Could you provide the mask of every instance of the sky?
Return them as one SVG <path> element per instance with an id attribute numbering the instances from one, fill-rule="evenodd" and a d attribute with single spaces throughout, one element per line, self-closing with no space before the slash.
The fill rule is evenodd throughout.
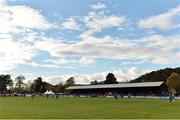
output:
<path id="1" fill-rule="evenodd" d="M 76 83 L 87 84 L 94 80 L 101 81 L 105 79 L 106 75 L 110 72 L 114 73 L 115 76 L 119 82 L 124 81 L 128 81 L 138 77 L 143 74 L 155 70 L 163 69 L 169 67 L 171 68 L 180 67 L 180 0 L 104 0 L 0 0 L 0 74 L 9 74 L 13 76 L 23 75 L 26 77 L 26 81 L 35 79 L 36 77 L 41 76 L 44 80 L 53 84 L 64 83 L 69 77 L 74 76 Z"/>

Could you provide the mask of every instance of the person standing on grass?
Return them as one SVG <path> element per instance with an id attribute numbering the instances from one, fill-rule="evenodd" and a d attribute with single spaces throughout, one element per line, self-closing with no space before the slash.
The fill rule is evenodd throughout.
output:
<path id="1" fill-rule="evenodd" d="M 116 94 L 115 92 L 114 97 L 117 101 L 118 97 L 117 92 Z"/>
<path id="2" fill-rule="evenodd" d="M 169 92 L 169 101 L 170 103 L 175 101 L 175 92 L 177 92 L 173 89 L 172 88 Z"/>
<path id="3" fill-rule="evenodd" d="M 33 97 L 33 92 L 31 95 L 32 100 L 34 96 Z"/>
<path id="4" fill-rule="evenodd" d="M 172 101 L 172 92 L 170 92 L 169 99 L 170 104 Z"/>
<path id="5" fill-rule="evenodd" d="M 129 100 L 131 98 L 131 94 L 129 92 L 128 96 Z"/>
<path id="6" fill-rule="evenodd" d="M 54 94 L 56 95 L 56 99 L 60 98 L 59 97 L 59 95 L 58 94 Z"/>

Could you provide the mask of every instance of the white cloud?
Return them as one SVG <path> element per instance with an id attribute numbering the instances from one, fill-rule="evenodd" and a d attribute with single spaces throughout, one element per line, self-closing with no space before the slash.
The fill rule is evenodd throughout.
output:
<path id="1" fill-rule="evenodd" d="M 43 61 L 44 63 L 53 64 L 58 66 L 59 65 L 70 65 L 85 64 L 91 64 L 95 63 L 95 60 L 93 58 L 89 57 L 82 57 L 78 60 L 74 60 L 73 58 L 71 59 L 62 58 L 48 59 Z M 65 66 L 69 68 L 71 66 Z"/>
<path id="2" fill-rule="evenodd" d="M 33 43 L 37 38 L 38 40 L 39 35 L 40 36 L 38 32 L 30 31 L 28 33 L 27 31 L 24 37 L 24 41 L 30 42 Z"/>
<path id="3" fill-rule="evenodd" d="M 19 5 L 9 6 L 7 5 L 4 0 L 1 0 L 0 3 L 0 8 L 1 6 L 0 13 L 0 21 L 1 25 L 0 29 L 0 33 L 16 33 L 23 32 L 28 29 L 42 29 L 40 30 L 48 29 L 53 27 L 53 25 L 47 21 L 45 17 L 37 10 L 34 9 L 27 6 L 17 6 Z"/>
<path id="4" fill-rule="evenodd" d="M 126 18 L 122 16 L 112 15 L 106 15 L 103 13 L 99 13 L 91 12 L 86 16 L 84 17 L 84 21 L 85 25 L 89 28 L 91 32 L 100 32 L 102 29 L 116 27 L 121 27 L 125 21 L 126 19 Z"/>
<path id="5" fill-rule="evenodd" d="M 64 65 L 67 64 L 65 65 L 70 64 L 75 64 L 73 63 L 77 64 L 79 62 L 76 60 L 70 59 L 60 58 L 56 59 L 58 58 L 54 59 L 51 59 L 45 60 L 42 62 L 49 63 L 50 63 L 58 65 Z"/>
<path id="6" fill-rule="evenodd" d="M 93 58 L 89 57 L 82 57 L 79 62 L 83 64 L 91 64 L 95 62 L 95 60 Z"/>
<path id="7" fill-rule="evenodd" d="M 33 45 L 32 43 L 34 39 L 33 36 L 37 36 L 38 34 L 32 31 L 35 29 L 43 30 L 51 28 L 53 26 L 46 19 L 39 11 L 29 7 L 25 6 L 17 6 L 19 5 L 13 6 L 14 5 L 8 6 L 4 0 L 0 0 L 0 24 L 1 22 L 0 29 L 0 72 L 6 72 L 11 70 L 15 68 L 19 65 L 21 64 L 25 64 L 31 60 L 37 53 L 37 49 Z M 28 36 L 29 33 L 29 38 Z"/>
<path id="8" fill-rule="evenodd" d="M 1 68 L 0 66 L 0 71 L 8 71 L 16 67 L 17 65 L 26 63 L 29 60 L 34 56 L 36 55 L 36 52 L 33 46 L 31 45 L 25 44 L 17 40 L 13 40 L 8 34 L 5 38 L 5 34 L 4 37 L 1 35 L 0 36 L 0 64 Z"/>
<path id="9" fill-rule="evenodd" d="M 154 49 L 160 48 L 160 50 L 159 51 L 155 51 L 157 54 L 156 55 L 151 57 L 152 63 L 159 64 L 173 64 L 180 63 L 179 61 L 180 59 L 180 36 L 178 35 L 169 36 L 165 36 L 154 34 L 155 35 L 147 36 L 141 39 L 144 42 L 140 43 L 138 43 L 144 45 L 144 47 L 146 47 Z"/>
<path id="10" fill-rule="evenodd" d="M 62 64 L 66 64 L 70 62 L 68 61 L 67 60 L 62 58 L 63 59 L 54 59 L 44 60 L 44 62 L 48 63 L 52 63 L 61 65 Z"/>
<path id="11" fill-rule="evenodd" d="M 99 38 L 92 36 L 91 36 L 84 38 L 80 41 L 78 41 L 74 43 L 68 43 L 51 39 L 36 42 L 35 45 L 41 50 L 49 52 L 51 56 L 56 57 L 80 57 L 84 58 L 83 59 L 79 61 L 84 62 L 95 62 L 92 60 L 84 59 L 87 58 L 97 58 L 114 59 L 123 61 L 132 60 L 132 59 L 136 61 L 152 61 L 150 62 L 161 64 L 160 62 L 153 62 L 159 59 L 165 59 L 163 60 L 167 62 L 166 64 L 175 63 L 179 63 L 179 61 L 175 61 L 173 57 L 169 58 L 164 57 L 167 56 L 174 56 L 179 59 L 179 54 L 176 53 L 178 52 L 173 50 L 179 48 L 179 37 L 177 36 L 171 36 L 167 37 L 158 35 L 151 35 L 153 36 L 148 36 L 135 40 L 130 40 L 118 38 L 113 38 L 109 36 Z M 168 62 L 165 60 L 169 59 Z M 163 64 L 166 62 L 162 62 Z"/>
<path id="12" fill-rule="evenodd" d="M 40 65 L 34 62 L 30 62 L 32 63 L 27 64 L 33 66 L 34 67 L 38 67 Z"/>
<path id="13" fill-rule="evenodd" d="M 62 22 L 62 27 L 63 29 L 76 30 L 80 30 L 80 27 L 75 20 L 76 19 L 70 18 L 68 19 L 67 20 L 67 21 L 63 23 Z"/>
<path id="14" fill-rule="evenodd" d="M 180 51 L 172 54 L 167 53 L 163 53 L 159 56 L 155 56 L 155 57 L 152 61 L 153 63 L 158 64 L 165 64 L 163 65 L 168 64 L 174 64 L 178 63 L 176 64 L 180 63 L 179 61 L 180 59 Z"/>
<path id="15" fill-rule="evenodd" d="M 135 67 L 130 68 L 128 71 L 128 73 L 129 77 L 128 75 L 129 79 L 133 79 L 139 77 L 142 73 L 142 72 L 139 68 Z"/>
<path id="16" fill-rule="evenodd" d="M 146 40 L 143 42 L 148 42 L 148 44 L 144 46 L 151 47 L 159 47 L 165 50 L 171 49 L 169 50 L 176 48 L 180 48 L 180 35 L 166 36 L 159 35 L 157 34 L 152 34 L 154 35 L 147 36 L 142 39 Z"/>
<path id="17" fill-rule="evenodd" d="M 42 50 L 47 51 L 53 56 L 57 57 L 74 56 L 85 56 L 99 58 L 99 57 L 108 58 L 131 58 L 137 56 L 131 56 L 131 48 L 136 53 L 135 49 L 135 45 L 133 49 L 133 44 L 122 40 L 117 40 L 113 38 L 106 37 L 102 38 L 97 38 L 92 36 L 88 38 L 86 38 L 86 40 L 79 41 L 75 43 L 65 43 L 61 41 L 58 42 L 57 40 L 51 40 L 39 41 L 35 43 L 36 47 Z M 129 55 L 125 55 L 122 53 L 126 52 L 130 54 Z M 144 52 L 139 49 L 140 50 L 136 52 Z"/>
<path id="18" fill-rule="evenodd" d="M 6 3 L 5 0 L 0 0 L 0 9 L 4 6 L 5 6 Z"/>
<path id="19" fill-rule="evenodd" d="M 137 67 L 134 67 L 130 68 L 127 72 L 125 71 L 119 70 L 121 69 L 117 70 L 109 71 L 99 73 L 89 74 L 78 75 L 76 74 L 65 75 L 57 76 L 47 77 L 46 80 L 47 81 L 53 84 L 57 84 L 61 82 L 61 83 L 65 83 L 68 78 L 70 77 L 74 77 L 77 84 L 79 83 L 82 84 L 90 84 L 90 82 L 95 80 L 100 81 L 104 81 L 106 78 L 107 74 L 111 72 L 112 73 L 114 74 L 117 79 L 118 82 L 123 82 L 131 80 L 136 78 L 143 74 L 145 72 L 143 72 L 139 69 Z"/>
<path id="20" fill-rule="evenodd" d="M 30 62 L 32 63 L 28 63 L 26 64 L 34 67 L 39 67 L 52 68 L 57 68 L 59 66 L 55 64 L 41 64 L 34 62 Z"/>
<path id="21" fill-rule="evenodd" d="M 48 29 L 52 27 L 53 25 L 49 23 L 43 15 L 38 11 L 29 7 L 25 6 L 9 6 L 6 5 L 2 6 L 2 9 L 0 9 L 0 21 L 1 25 L 0 29 L 0 33 L 10 33 L 8 32 L 16 33 L 20 32 L 24 29 Z"/>
<path id="22" fill-rule="evenodd" d="M 168 12 L 160 14 L 156 16 L 152 16 L 146 19 L 142 20 L 139 22 L 139 26 L 143 28 L 155 28 L 164 30 L 178 27 L 180 23 L 175 23 L 172 21 L 176 18 L 174 17 L 178 17 L 179 20 L 180 14 L 180 5 L 175 8 L 174 9 L 170 9 Z"/>
<path id="23" fill-rule="evenodd" d="M 42 14 L 38 11 L 29 7 L 25 6 L 11 6 L 13 7 L 8 7 L 7 9 L 10 13 L 11 11 L 11 19 L 12 19 L 11 21 L 14 26 L 21 27 L 36 29 L 47 29 L 51 27 L 51 24 L 48 22 L 47 22 L 45 17 L 41 15 Z"/>
<path id="24" fill-rule="evenodd" d="M 106 5 L 99 2 L 96 4 L 90 5 L 91 8 L 95 10 L 105 9 L 106 7 Z"/>

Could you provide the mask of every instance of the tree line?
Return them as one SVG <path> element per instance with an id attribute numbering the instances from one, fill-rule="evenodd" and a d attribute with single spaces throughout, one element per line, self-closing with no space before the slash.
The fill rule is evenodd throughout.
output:
<path id="1" fill-rule="evenodd" d="M 65 92 L 65 88 L 69 87 L 70 86 L 76 85 L 74 77 L 70 77 L 69 80 L 68 78 L 64 84 L 62 83 L 58 83 L 60 84 L 53 85 L 45 81 L 40 77 L 38 77 L 31 82 L 27 82 L 27 83 L 24 82 L 26 78 L 22 75 L 17 76 L 14 81 L 14 83 L 10 75 L 0 75 L 0 94 L 9 93 L 17 93 L 21 94 L 26 93 L 34 93 L 38 94 L 39 93 L 43 93 L 47 91 L 47 90 L 51 90 L 56 93 Z M 116 78 L 115 77 L 113 73 L 108 73 L 107 77 L 106 75 L 106 80 L 102 82 L 97 82 L 97 80 L 91 82 L 90 85 L 107 84 L 114 84 L 118 83 Z"/>
<path id="2" fill-rule="evenodd" d="M 20 94 L 29 93 L 43 93 L 47 91 L 48 90 L 52 90 L 52 91 L 57 93 L 66 91 L 65 90 L 65 88 L 70 86 L 75 85 L 75 81 L 73 77 L 68 78 L 65 84 L 61 83 L 54 85 L 51 84 L 47 82 L 43 81 L 42 77 L 38 77 L 34 80 L 31 82 L 26 82 L 25 84 L 25 77 L 22 75 L 17 76 L 14 81 L 14 83 L 10 75 L 0 75 L 0 94 L 16 93 Z"/>

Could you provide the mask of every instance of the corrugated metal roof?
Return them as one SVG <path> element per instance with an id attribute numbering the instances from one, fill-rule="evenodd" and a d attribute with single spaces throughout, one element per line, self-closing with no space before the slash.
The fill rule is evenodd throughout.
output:
<path id="1" fill-rule="evenodd" d="M 144 82 L 142 83 L 125 83 L 115 84 L 111 84 L 97 85 L 93 85 L 79 86 L 71 86 L 65 89 L 68 89 L 66 90 L 81 89 L 93 89 L 108 88 L 123 88 L 138 87 L 156 87 L 160 86 L 163 82 Z"/>

